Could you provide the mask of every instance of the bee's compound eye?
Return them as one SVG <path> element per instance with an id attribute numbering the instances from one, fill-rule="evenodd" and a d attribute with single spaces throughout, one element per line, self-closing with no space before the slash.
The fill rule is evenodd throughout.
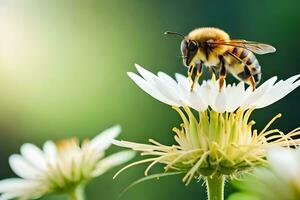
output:
<path id="1" fill-rule="evenodd" d="M 192 51 L 196 50 L 198 46 L 196 41 L 193 41 L 193 40 L 189 42 L 188 47 L 189 50 Z"/>
<path id="2" fill-rule="evenodd" d="M 181 51 L 182 53 L 185 52 L 188 46 L 188 42 L 186 40 L 182 40 L 181 45 Z"/>

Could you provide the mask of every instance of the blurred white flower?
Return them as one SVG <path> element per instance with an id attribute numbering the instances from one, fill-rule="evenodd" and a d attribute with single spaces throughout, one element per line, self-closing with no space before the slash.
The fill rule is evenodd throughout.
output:
<path id="1" fill-rule="evenodd" d="M 299 193 L 300 191 L 300 150 L 294 150 L 282 148 L 272 148 L 268 150 L 267 158 L 272 167 L 273 170 L 283 179 L 288 183 L 291 184 L 296 184 L 299 189 Z"/>
<path id="2" fill-rule="evenodd" d="M 238 187 L 241 191 L 230 196 L 229 200 L 237 200 L 243 198 L 261 200 L 271 199 L 282 200 L 296 200 L 300 199 L 300 149 L 291 149 L 276 147 L 278 148 L 269 148 L 267 155 L 267 160 L 269 161 L 270 167 L 268 168 L 260 168 L 256 169 L 252 175 L 246 177 L 240 181 L 235 183 L 236 187 Z"/>
<path id="3" fill-rule="evenodd" d="M 218 81 L 209 80 L 207 81 L 203 81 L 201 85 L 196 83 L 194 90 L 190 91 L 191 86 L 188 78 L 180 74 L 176 74 L 176 81 L 168 75 L 162 72 L 158 72 L 157 76 L 138 65 L 136 67 L 141 76 L 138 75 L 131 72 L 128 72 L 129 77 L 144 91 L 156 99 L 169 105 L 179 107 L 188 106 L 200 112 L 206 110 L 209 106 L 215 111 L 221 113 L 226 112 L 232 112 L 240 108 L 244 109 L 253 108 L 262 108 L 274 103 L 284 97 L 300 85 L 299 75 L 296 75 L 284 81 L 281 80 L 276 83 L 277 77 L 272 77 L 261 85 L 253 92 L 251 88 L 245 89 L 244 83 L 241 82 L 237 85 L 224 85 L 220 93 Z"/>
<path id="4" fill-rule="evenodd" d="M 59 141 L 55 143 L 51 141 L 47 141 L 41 149 L 32 144 L 25 144 L 20 147 L 21 154 L 15 154 L 10 156 L 9 163 L 12 169 L 20 178 L 9 178 L 0 181 L 0 193 L 2 193 L 0 199 L 11 199 L 15 198 L 26 199 L 36 199 L 46 194 L 55 193 L 69 193 L 73 199 L 80 199 L 76 195 L 78 189 L 83 188 L 86 183 L 93 178 L 102 174 L 113 167 L 121 164 L 129 160 L 134 156 L 134 152 L 130 151 L 123 151 L 104 158 L 104 151 L 112 144 L 112 140 L 119 135 L 121 129 L 118 125 L 104 131 L 90 141 L 86 140 L 80 145 L 78 140 L 75 138 Z"/>

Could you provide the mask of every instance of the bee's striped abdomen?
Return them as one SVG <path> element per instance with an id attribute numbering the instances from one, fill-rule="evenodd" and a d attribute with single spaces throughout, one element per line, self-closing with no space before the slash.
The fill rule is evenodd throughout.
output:
<path id="1" fill-rule="evenodd" d="M 231 53 L 242 60 L 244 65 L 246 65 L 249 69 L 251 73 L 252 74 L 250 76 L 249 74 L 245 68 L 245 66 L 240 67 L 240 69 L 236 72 L 236 76 L 247 83 L 249 81 L 249 77 L 252 75 L 254 77 L 256 85 L 257 84 L 258 84 L 261 78 L 261 67 L 259 63 L 254 54 L 250 51 L 249 50 L 238 47 L 234 47 L 233 49 L 232 47 Z"/>

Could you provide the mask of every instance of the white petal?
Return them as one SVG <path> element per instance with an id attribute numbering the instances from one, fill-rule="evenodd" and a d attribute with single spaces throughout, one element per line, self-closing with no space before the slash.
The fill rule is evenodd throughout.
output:
<path id="1" fill-rule="evenodd" d="M 167 104 L 172 105 L 177 105 L 178 103 L 176 96 L 171 92 L 169 90 L 172 88 L 167 82 L 165 83 L 159 79 L 159 78 L 149 71 L 136 64 L 135 65 L 138 71 L 146 81 L 148 84 L 148 88 L 152 89 L 150 90 L 152 91 L 146 92 L 155 98 Z"/>
<path id="2" fill-rule="evenodd" d="M 157 77 L 151 72 L 145 69 L 139 65 L 137 64 L 135 64 L 135 66 L 138 71 L 142 76 L 145 80 L 151 83 L 152 83 L 152 80 Z"/>
<path id="3" fill-rule="evenodd" d="M 12 191 L 17 188 L 22 187 L 25 183 L 26 185 L 26 180 L 19 178 L 10 178 L 2 180 L 0 182 L 0 193 L 11 191 Z"/>
<path id="4" fill-rule="evenodd" d="M 153 79 L 153 84 L 154 86 L 160 93 L 162 95 L 171 102 L 172 102 L 172 105 L 178 105 L 180 104 L 180 100 L 178 94 L 178 89 L 177 87 L 173 87 L 172 84 L 168 84 L 168 82 L 164 81 L 165 80 L 160 78 L 156 77 L 158 78 Z"/>
<path id="5" fill-rule="evenodd" d="M 51 165 L 55 165 L 55 164 L 57 160 L 57 151 L 55 143 L 51 141 L 47 141 L 46 143 L 45 141 L 43 148 L 46 158 L 47 162 L 51 164 Z"/>
<path id="6" fill-rule="evenodd" d="M 206 98 L 208 99 L 209 105 L 213 110 L 217 111 L 218 107 L 217 109 L 216 104 L 217 100 L 218 102 L 217 98 L 220 92 L 219 89 L 219 85 L 218 83 L 214 83 L 214 82 L 210 80 L 206 82 L 206 86 L 205 87 L 207 88 L 208 92 L 207 91 L 207 96 Z"/>
<path id="7" fill-rule="evenodd" d="M 213 109 L 217 112 L 222 113 L 226 111 L 227 102 L 226 95 L 226 91 L 222 89 L 222 91 L 220 92 L 218 92 L 217 97 L 216 95 L 215 101 L 212 105 Z"/>
<path id="8" fill-rule="evenodd" d="M 201 92 L 201 88 L 199 84 L 197 82 L 192 92 L 191 91 L 191 86 L 189 82 L 188 78 L 180 74 L 176 74 L 176 78 L 178 82 L 179 91 L 177 94 L 181 97 L 179 97 L 181 100 L 181 106 L 188 106 L 195 109 L 195 110 L 202 111 L 206 109 L 207 109 L 208 105 L 203 99 L 202 93 Z"/>
<path id="9" fill-rule="evenodd" d="M 194 104 L 196 104 L 196 102 L 193 102 L 193 100 L 190 100 L 195 109 L 200 112 L 201 112 L 207 109 L 209 104 L 207 102 L 205 99 L 205 96 L 204 95 L 200 95 L 201 93 L 197 91 L 196 95 L 197 95 L 197 105 L 193 105 Z M 193 98 L 192 96 L 191 98 Z"/>
<path id="10" fill-rule="evenodd" d="M 195 90 L 197 91 L 190 92 L 188 102 L 189 100 L 190 107 L 194 108 L 196 110 L 201 112 L 202 111 L 206 110 L 208 106 L 205 101 L 204 101 L 200 95 L 199 90 Z"/>
<path id="11" fill-rule="evenodd" d="M 257 101 L 259 101 L 265 94 L 265 93 L 269 91 L 274 83 L 276 81 L 277 77 L 273 77 L 271 78 L 265 82 L 260 86 L 253 92 L 249 92 L 249 95 L 245 100 L 242 105 L 242 107 L 246 109 L 251 107 L 255 106 Z M 249 86 L 248 91 L 253 90 Z"/>
<path id="12" fill-rule="evenodd" d="M 210 89 L 206 81 L 203 81 L 201 85 L 197 88 L 196 92 L 199 97 L 200 97 L 204 106 L 203 105 L 203 110 L 199 110 L 199 111 L 203 111 L 207 109 L 207 108 L 210 104 L 210 99 L 209 95 L 210 93 Z"/>
<path id="13" fill-rule="evenodd" d="M 114 126 L 110 128 L 105 130 L 99 134 L 90 142 L 89 147 L 90 148 L 94 148 L 98 150 L 99 151 L 103 151 L 107 149 L 112 143 L 113 139 L 117 137 L 120 134 L 121 130 L 121 126 L 117 125 Z"/>
<path id="14" fill-rule="evenodd" d="M 43 170 L 47 168 L 46 159 L 45 161 L 44 153 L 36 146 L 32 144 L 28 143 L 24 144 L 23 144 L 20 149 L 21 153 L 26 160 L 31 164 L 38 169 Z"/>
<path id="15" fill-rule="evenodd" d="M 209 106 L 217 112 L 232 112 L 241 107 L 245 109 L 252 108 L 261 108 L 269 105 L 277 101 L 285 96 L 293 90 L 300 86 L 300 80 L 296 81 L 300 76 L 299 74 L 284 81 L 280 81 L 274 85 L 277 77 L 272 77 L 261 85 L 253 92 L 251 87 L 248 87 L 245 91 L 245 86 L 242 82 L 237 85 L 227 85 L 225 83 L 221 93 L 219 91 L 219 81 L 207 80 L 209 81 L 203 81 L 201 85 L 196 82 L 196 86 L 192 92 L 190 90 L 191 85 L 187 77 L 180 74 L 176 74 L 176 78 L 177 82 L 172 78 L 163 72 L 159 72 L 157 76 L 141 67 L 136 65 L 138 71 L 142 77 L 132 73 L 127 73 L 133 81 L 146 92 L 158 100 L 169 105 L 176 106 L 188 106 L 198 111 L 204 111 Z"/>
<path id="16" fill-rule="evenodd" d="M 262 100 L 258 102 L 256 107 L 258 108 L 262 108 L 272 104 L 279 100 L 287 95 L 295 89 L 300 86 L 300 80 L 296 81 L 300 76 L 300 75 L 297 75 L 290 78 L 285 81 L 281 81 L 275 84 L 271 90 L 266 94 L 264 96 Z"/>
<path id="17" fill-rule="evenodd" d="M 179 87 L 178 94 L 178 95 L 180 98 L 182 106 L 187 105 L 189 106 L 190 90 L 187 89 L 187 85 L 182 81 L 179 81 L 178 84 L 178 89 Z"/>
<path id="18" fill-rule="evenodd" d="M 163 72 L 158 72 L 158 76 L 160 79 L 165 81 L 167 85 L 168 84 L 171 85 L 172 88 L 178 88 L 177 83 L 173 78 Z"/>
<path id="19" fill-rule="evenodd" d="M 171 96 L 173 96 L 173 98 L 177 105 L 175 106 L 180 106 L 181 104 L 180 99 L 181 101 L 179 94 L 179 87 L 176 81 L 172 78 L 166 74 L 162 72 L 158 72 L 158 76 L 160 80 L 161 83 L 165 85 L 165 87 L 169 90 L 168 93 L 170 93 Z"/>
<path id="20" fill-rule="evenodd" d="M 41 196 L 41 194 L 45 192 L 44 187 L 39 182 L 35 181 L 27 180 L 16 178 L 8 178 L 10 179 L 5 179 L 0 181 L 0 193 L 3 193 L 0 197 L 0 199 L 11 199 L 20 197 L 22 199 L 27 199 L 29 198 L 34 199 L 40 196 Z"/>
<path id="21" fill-rule="evenodd" d="M 153 84 L 154 84 L 154 81 L 151 81 L 151 84 L 139 76 L 133 73 L 129 72 L 127 73 L 130 78 L 143 90 L 151 96 L 156 99 L 164 103 L 169 105 L 173 105 L 175 104 L 172 100 L 168 99 L 157 90 Z"/>
<path id="22" fill-rule="evenodd" d="M 179 84 L 180 84 L 188 91 L 189 91 L 191 86 L 187 77 L 186 77 L 181 74 L 176 73 L 175 76 L 178 83 Z"/>
<path id="23" fill-rule="evenodd" d="M 13 199 L 18 197 L 20 196 L 16 193 L 12 193 L 14 192 L 10 193 L 5 193 L 0 196 L 0 200 L 6 200 Z"/>
<path id="24" fill-rule="evenodd" d="M 11 167 L 12 170 L 19 176 L 26 179 L 33 179 L 38 177 L 39 173 L 37 169 L 33 166 L 26 160 L 21 156 L 16 154 L 9 156 L 9 163 Z"/>
<path id="25" fill-rule="evenodd" d="M 122 164 L 132 159 L 135 155 L 134 151 L 126 150 L 127 151 L 122 151 L 111 155 L 105 158 L 98 163 L 96 168 L 93 174 L 94 176 L 98 176 L 102 174 L 111 168 Z"/>
<path id="26" fill-rule="evenodd" d="M 245 83 L 241 82 L 236 86 L 236 84 L 229 88 L 227 88 L 227 94 L 228 92 L 227 99 L 227 104 L 226 111 L 231 112 L 235 111 L 241 104 L 244 100 L 245 97 L 244 92 L 245 89 L 244 84 Z"/>

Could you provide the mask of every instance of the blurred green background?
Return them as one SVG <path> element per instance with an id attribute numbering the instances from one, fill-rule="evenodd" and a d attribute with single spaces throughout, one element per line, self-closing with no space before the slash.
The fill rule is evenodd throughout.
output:
<path id="1" fill-rule="evenodd" d="M 140 64 L 153 72 L 164 71 L 170 74 L 187 72 L 181 61 L 179 47 L 180 41 L 176 38 L 163 35 L 163 31 L 170 30 L 186 34 L 194 28 L 204 26 L 214 26 L 224 29 L 234 38 L 240 38 L 273 44 L 277 49 L 277 53 L 258 57 L 262 67 L 264 80 L 276 75 L 283 79 L 299 73 L 299 52 L 300 42 L 298 38 L 300 30 L 300 1 L 296 0 L 211 1 L 181 1 L 167 0 L 163 1 L 119 0 L 76 1 L 72 0 L 25 0 L 1 0 L 0 5 L 0 155 L 0 178 L 13 176 L 7 161 L 10 154 L 19 152 L 20 145 L 26 142 L 32 142 L 41 146 L 45 140 L 51 139 L 55 140 L 75 136 L 82 138 L 95 136 L 100 131 L 117 123 L 122 124 L 123 132 L 120 138 L 133 141 L 146 142 L 149 137 L 167 144 L 173 144 L 172 127 L 178 125 L 180 121 L 179 117 L 170 107 L 155 100 L 139 89 L 126 75 L 126 71 L 135 71 L 134 63 Z M 185 188 L 180 176 L 163 178 L 138 185 L 125 194 L 123 200 L 133 200 L 140 199 L 149 200 L 188 199 L 192 200 L 205 199 L 205 190 L 200 183 L 193 183 Z M 94 180 L 87 188 L 88 199 L 98 199 L 113 200 L 118 198 L 118 194 L 130 183 L 143 176 L 144 165 L 130 169 L 119 176 L 117 180 L 112 180 L 115 169 Z M 286 98 L 265 109 L 255 111 L 253 116 L 257 123 L 256 128 L 260 129 L 278 112 L 283 113 L 283 118 L 276 122 L 276 126 L 285 131 L 289 131 L 299 125 L 299 105 L 300 91 L 296 90 Z M 52 196 L 44 199 L 64 199 L 64 197 Z M 108 153 L 121 149 L 114 146 Z M 226 190 L 228 194 L 232 189 L 227 185 Z"/>

